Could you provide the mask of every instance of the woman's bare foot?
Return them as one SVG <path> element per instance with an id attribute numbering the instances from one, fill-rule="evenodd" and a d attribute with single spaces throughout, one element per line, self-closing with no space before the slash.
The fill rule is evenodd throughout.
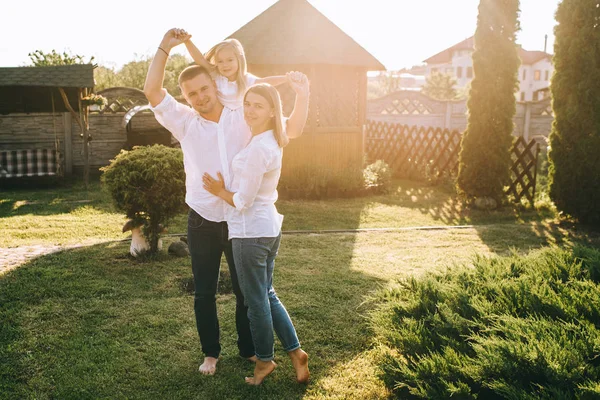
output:
<path id="1" fill-rule="evenodd" d="M 308 383 L 310 375 L 308 364 L 308 354 L 304 351 L 299 348 L 295 350 L 288 353 L 291 359 L 294 368 L 296 372 L 296 378 L 298 383 Z"/>
<path id="2" fill-rule="evenodd" d="M 274 361 L 263 361 L 257 360 L 254 371 L 254 376 L 245 378 L 246 383 L 250 385 L 260 385 L 267 376 L 273 372 L 277 365 Z"/>
<path id="3" fill-rule="evenodd" d="M 246 358 L 249 362 L 256 363 L 257 359 L 258 360 L 256 355 L 253 355 L 253 356 Z"/>
<path id="4" fill-rule="evenodd" d="M 214 375 L 216 371 L 216 365 L 218 361 L 218 359 L 213 357 L 205 357 L 204 361 L 203 362 L 200 366 L 199 368 L 199 372 L 205 375 Z"/>

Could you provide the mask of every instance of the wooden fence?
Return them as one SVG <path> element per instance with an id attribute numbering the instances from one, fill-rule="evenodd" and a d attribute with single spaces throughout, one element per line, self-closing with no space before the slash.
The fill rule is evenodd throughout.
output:
<path id="1" fill-rule="evenodd" d="M 436 127 L 453 130 L 464 131 L 467 125 L 467 107 L 466 100 L 454 101 L 442 101 L 431 98 L 421 92 L 413 91 L 398 91 L 383 97 L 369 100 L 367 104 L 367 119 L 377 121 L 402 124 L 413 126 Z M 522 136 L 527 140 L 539 138 L 547 138 L 551 130 L 553 115 L 550 96 L 542 100 L 533 102 L 517 102 L 514 120 L 514 136 Z"/>
<path id="2" fill-rule="evenodd" d="M 461 134 L 459 131 L 432 127 L 422 127 L 367 120 L 365 134 L 365 151 L 369 161 L 382 160 L 389 164 L 395 176 L 410 179 L 434 179 L 444 176 L 451 176 L 456 175 L 458 168 L 458 157 L 460 149 Z M 533 204 L 535 196 L 535 190 L 537 175 L 537 162 L 540 149 L 537 141 L 533 140 L 528 142 L 522 137 L 517 137 L 514 141 L 511 150 L 512 163 L 511 168 L 511 182 L 505 194 L 514 196 L 515 201 L 519 201 L 524 197 Z"/>

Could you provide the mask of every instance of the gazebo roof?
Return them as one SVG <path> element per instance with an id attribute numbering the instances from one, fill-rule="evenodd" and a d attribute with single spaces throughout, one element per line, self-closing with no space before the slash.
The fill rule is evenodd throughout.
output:
<path id="1" fill-rule="evenodd" d="M 76 65 L 34 67 L 20 67 L 0 68 L 0 86 L 26 86 L 59 87 L 92 88 L 94 85 L 93 71 L 94 67 L 92 64 L 78 64 Z"/>
<path id="2" fill-rule="evenodd" d="M 0 68 L 0 115 L 14 113 L 63 112 L 67 111 L 57 88 L 63 88 L 73 109 L 78 111 L 78 88 L 93 88 L 94 84 L 93 71 L 95 65 L 89 64 L 36 67 L 20 67 Z"/>
<path id="3" fill-rule="evenodd" d="M 228 37 L 238 39 L 244 47 L 249 64 L 282 64 L 286 65 L 309 64 L 326 64 L 356 66 L 366 67 L 370 70 L 385 70 L 384 66 L 372 55 L 315 8 L 307 0 L 280 0 Z"/>

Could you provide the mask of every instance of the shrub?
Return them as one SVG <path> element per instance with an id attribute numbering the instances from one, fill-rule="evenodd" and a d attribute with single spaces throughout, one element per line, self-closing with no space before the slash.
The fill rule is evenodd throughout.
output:
<path id="1" fill-rule="evenodd" d="M 600 158 L 598 154 L 600 147 L 600 49 L 600 30 L 598 26 L 600 10 L 597 0 L 564 0 L 559 5 L 556 15 L 557 24 L 555 28 L 556 37 L 553 60 L 555 68 L 551 87 L 553 108 L 555 117 L 550 135 L 549 168 L 549 188 L 550 196 L 559 210 L 576 218 L 581 222 L 600 227 Z"/>
<path id="2" fill-rule="evenodd" d="M 519 0 L 480 0 L 477 27 L 474 38 L 475 48 L 473 55 L 474 78 L 471 83 L 471 88 L 468 101 L 468 126 L 462 138 L 459 159 L 458 187 L 462 193 L 468 197 L 490 197 L 500 203 L 504 196 L 504 186 L 509 183 L 511 158 L 510 147 L 512 142 L 513 118 L 516 111 L 515 89 L 517 89 L 519 60 L 515 38 L 519 25 L 518 18 Z"/>
<path id="3" fill-rule="evenodd" d="M 392 172 L 390 167 L 384 160 L 378 160 L 373 163 L 367 166 L 363 171 L 364 183 L 367 188 L 373 188 L 377 191 L 387 193 L 390 187 L 392 179 Z"/>
<path id="4" fill-rule="evenodd" d="M 168 220 L 185 209 L 185 175 L 183 165 L 183 156 L 181 150 L 159 145 L 136 147 L 130 151 L 122 150 L 108 166 L 102 168 L 103 174 L 101 180 L 110 193 L 117 208 L 126 213 L 127 217 L 144 224 L 143 232 L 150 242 L 150 253 L 156 253 L 158 249 L 159 224 L 166 224 Z"/>
<path id="5" fill-rule="evenodd" d="M 443 274 L 431 274 L 403 282 L 400 287 L 380 293 L 381 305 L 371 319 L 378 341 L 388 349 L 379 361 L 384 380 L 399 398 L 543 398 L 552 399 L 599 398 L 600 364 L 597 357 L 600 345 L 600 251 L 592 248 L 576 247 L 568 250 L 555 248 L 535 252 L 525 257 L 516 255 L 502 258 L 476 258 L 473 268 L 455 268 Z"/>

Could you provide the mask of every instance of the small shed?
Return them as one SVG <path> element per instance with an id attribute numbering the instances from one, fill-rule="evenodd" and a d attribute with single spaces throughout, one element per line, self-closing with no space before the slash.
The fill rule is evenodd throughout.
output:
<path id="1" fill-rule="evenodd" d="M 367 70 L 385 70 L 384 66 L 372 55 L 315 8 L 307 0 L 280 0 L 228 37 L 239 39 L 245 50 L 249 72 L 259 76 L 279 75 L 291 70 L 305 72 L 311 83 L 310 110 L 307 124 L 303 137 L 292 141 L 286 149 L 284 167 L 282 173 L 283 177 L 301 168 L 309 166 L 332 173 L 343 173 L 362 166 L 363 156 L 363 127 L 366 117 L 367 87 Z M 286 84 L 279 87 L 286 114 L 290 113 L 294 103 L 294 92 Z"/>
<path id="2" fill-rule="evenodd" d="M 0 176 L 9 177 L 44 175 L 53 175 L 61 172 L 60 167 L 65 165 L 67 174 L 71 172 L 72 118 L 81 128 L 82 133 L 87 133 L 86 124 L 85 107 L 81 105 L 81 99 L 90 92 L 94 85 L 93 70 L 95 65 L 87 64 L 35 67 L 0 68 Z"/>

